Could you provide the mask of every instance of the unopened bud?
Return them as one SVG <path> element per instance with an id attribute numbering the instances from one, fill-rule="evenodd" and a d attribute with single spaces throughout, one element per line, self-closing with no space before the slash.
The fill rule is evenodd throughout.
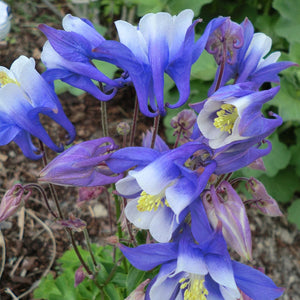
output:
<path id="1" fill-rule="evenodd" d="M 150 280 L 151 279 L 147 279 L 144 281 L 133 291 L 131 293 L 125 300 L 144 300 L 145 298 L 145 290 L 144 292 L 145 287 L 149 284 Z"/>
<path id="2" fill-rule="evenodd" d="M 281 212 L 275 199 L 272 198 L 267 192 L 263 184 L 255 178 L 251 177 L 248 181 L 246 185 L 247 189 L 251 194 L 253 198 L 253 199 L 247 201 L 247 203 L 250 203 L 250 206 L 259 210 L 264 214 L 266 215 L 273 216 L 282 216 L 282 212 Z"/>
<path id="3" fill-rule="evenodd" d="M 105 187 L 101 186 L 96 186 L 94 187 L 83 187 L 79 188 L 79 195 L 77 201 L 77 205 L 80 206 L 89 201 L 97 199 L 104 191 L 105 189 Z"/>
<path id="4" fill-rule="evenodd" d="M 106 237 L 105 239 L 108 244 L 115 246 L 118 244 L 119 244 L 119 238 L 116 236 L 108 236 L 110 237 Z"/>
<path id="5" fill-rule="evenodd" d="M 30 191 L 25 195 L 24 196 L 25 191 L 21 185 L 17 184 L 7 191 L 3 197 L 0 206 L 0 222 L 4 221 L 5 220 L 9 217 L 13 215 L 29 197 L 31 195 L 31 191 Z"/>
<path id="6" fill-rule="evenodd" d="M 130 131 L 130 125 L 126 122 L 121 122 L 117 125 L 116 129 L 118 134 L 122 136 L 126 136 Z"/>
<path id="7" fill-rule="evenodd" d="M 86 276 L 84 270 L 83 271 L 83 267 L 82 265 L 76 270 L 75 274 L 74 287 L 76 287 L 84 280 Z"/>

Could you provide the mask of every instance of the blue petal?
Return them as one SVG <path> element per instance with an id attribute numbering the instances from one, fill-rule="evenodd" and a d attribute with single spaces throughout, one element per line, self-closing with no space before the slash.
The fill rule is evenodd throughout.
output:
<path id="1" fill-rule="evenodd" d="M 255 300 L 272 300 L 276 299 L 282 295 L 285 289 L 277 287 L 273 281 L 267 276 L 261 272 L 252 268 L 248 266 L 232 260 L 232 264 L 234 272 L 235 279 L 238 286 L 246 295 Z"/>
<path id="2" fill-rule="evenodd" d="M 171 261 L 177 258 L 177 243 L 161 243 L 159 244 L 149 244 L 141 245 L 135 248 L 129 248 L 123 245 L 119 245 L 120 249 L 124 255 L 129 261 L 133 266 L 141 270 L 147 271 L 157 266 Z"/>

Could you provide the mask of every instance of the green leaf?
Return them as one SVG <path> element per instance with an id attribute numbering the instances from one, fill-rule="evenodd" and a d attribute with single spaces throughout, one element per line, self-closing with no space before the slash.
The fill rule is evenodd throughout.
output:
<path id="1" fill-rule="evenodd" d="M 173 0 L 169 0 L 168 3 L 168 7 L 170 11 L 171 14 L 176 15 L 185 9 L 191 9 L 194 11 L 195 15 L 198 15 L 202 6 L 204 5 L 212 2 L 212 0 L 195 0 L 183 1 Z"/>
<path id="2" fill-rule="evenodd" d="M 272 105 L 278 106 L 278 114 L 282 117 L 283 121 L 300 121 L 300 88 L 295 81 L 297 79 L 293 75 L 289 73 L 291 75 L 287 75 L 281 79 L 281 87 L 279 92 L 276 96 L 274 100 L 272 101 Z"/>
<path id="3" fill-rule="evenodd" d="M 116 66 L 107 62 L 102 61 L 98 60 L 92 60 L 93 63 L 97 69 L 108 77 L 112 79 L 115 73 L 118 69 Z"/>
<path id="4" fill-rule="evenodd" d="M 133 267 L 132 266 L 128 273 L 127 278 L 127 289 L 129 295 L 143 280 L 146 273 L 147 272 L 143 271 L 137 269 Z"/>
<path id="5" fill-rule="evenodd" d="M 299 157 L 300 149 L 300 128 L 299 128 L 295 130 L 296 142 L 296 144 L 290 147 L 291 157 L 292 155 L 290 164 L 294 166 L 295 166 L 296 172 L 299 177 L 300 177 L 300 155 Z"/>
<path id="6" fill-rule="evenodd" d="M 48 296 L 52 295 L 57 297 L 58 300 L 62 295 L 62 294 L 56 285 L 52 274 L 48 274 L 46 277 L 42 278 L 42 279 L 37 289 L 34 290 L 34 299 L 43 299 L 47 294 Z"/>
<path id="7" fill-rule="evenodd" d="M 300 199 L 297 199 L 293 201 L 291 205 L 288 209 L 287 211 L 288 213 L 288 220 L 292 223 L 296 224 L 299 230 L 300 230 L 300 220 L 299 216 L 300 214 Z"/>
<path id="8" fill-rule="evenodd" d="M 275 30 L 278 35 L 283 37 L 287 39 L 290 43 L 295 42 L 300 42 L 300 21 L 299 17 L 300 13 L 300 9 L 299 0 L 273 0 L 273 8 L 277 10 L 280 13 L 281 17 L 278 21 L 275 27 Z"/>
<path id="9" fill-rule="evenodd" d="M 120 295 L 117 288 L 112 284 L 107 284 L 103 289 L 105 293 L 108 298 L 106 299 L 120 300 L 118 299 L 123 300 Z"/>
<path id="10" fill-rule="evenodd" d="M 73 95 L 75 96 L 79 96 L 85 93 L 86 92 L 82 90 L 74 87 L 60 80 L 55 80 L 54 83 L 55 93 L 58 95 L 68 91 L 69 92 Z"/>
<path id="11" fill-rule="evenodd" d="M 216 72 L 217 69 L 217 65 L 212 55 L 205 51 L 204 51 L 196 62 L 192 67 L 191 74 L 191 79 L 199 79 L 205 81 L 211 81 L 214 79 Z"/>

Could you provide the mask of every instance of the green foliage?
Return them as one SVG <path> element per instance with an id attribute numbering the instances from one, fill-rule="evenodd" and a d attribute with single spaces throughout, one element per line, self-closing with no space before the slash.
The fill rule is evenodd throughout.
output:
<path id="1" fill-rule="evenodd" d="M 293 223 L 297 225 L 297 226 L 300 231 L 300 220 L 299 216 L 300 208 L 300 199 L 297 199 L 293 201 L 291 205 L 288 209 L 288 220 Z"/>
<path id="2" fill-rule="evenodd" d="M 43 278 L 37 289 L 34 292 L 34 299 L 44 299 L 55 300 L 59 299 L 70 300 L 92 300 L 90 299 L 122 300 L 128 296 L 141 282 L 148 278 L 155 276 L 156 271 L 149 275 L 143 271 L 138 270 L 131 266 L 127 274 L 123 263 L 119 266 L 115 263 L 122 260 L 122 254 L 117 248 L 115 251 L 115 258 L 113 258 L 114 250 L 112 246 L 100 246 L 93 244 L 91 245 L 98 267 L 98 272 L 95 279 L 101 288 L 101 291 L 92 280 L 87 277 L 75 288 L 74 285 L 75 271 L 80 267 L 80 263 L 73 249 L 66 251 L 58 261 L 60 265 L 58 272 L 59 275 L 55 278 L 50 274 Z M 89 268 L 93 270 L 94 267 L 88 252 L 79 247 L 79 251 L 82 256 L 84 261 L 88 263 Z"/>

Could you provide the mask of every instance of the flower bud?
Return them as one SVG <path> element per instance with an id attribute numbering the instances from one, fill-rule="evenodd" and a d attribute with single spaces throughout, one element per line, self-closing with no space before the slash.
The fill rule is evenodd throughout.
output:
<path id="1" fill-rule="evenodd" d="M 121 122 L 117 125 L 116 129 L 118 134 L 122 136 L 126 136 L 130 131 L 130 125 L 126 122 Z"/>
<path id="2" fill-rule="evenodd" d="M 255 178 L 251 177 L 247 182 L 246 186 L 248 191 L 250 192 L 253 197 L 253 199 L 247 201 L 247 203 L 250 203 L 250 206 L 259 210 L 264 214 L 266 215 L 273 216 L 281 216 L 283 215 L 279 208 L 277 203 L 276 200 L 271 197 L 267 192 L 263 184 Z"/>
<path id="3" fill-rule="evenodd" d="M 173 135 L 177 135 L 182 134 L 183 137 L 181 141 L 182 143 L 190 141 L 189 140 L 189 139 L 193 132 L 193 127 L 196 121 L 197 117 L 194 111 L 190 109 L 185 109 L 180 112 L 174 117 L 172 118 L 170 123 L 171 127 L 175 129 Z"/>
<path id="4" fill-rule="evenodd" d="M 262 158 L 261 157 L 257 159 L 247 166 L 249 167 L 249 168 L 257 170 L 266 171 L 266 169 Z"/>
<path id="5" fill-rule="evenodd" d="M 115 175 L 108 167 L 105 162 L 118 147 L 111 138 L 107 137 L 89 141 L 88 141 L 72 146 L 49 163 L 40 173 L 39 181 L 61 185 L 82 186 L 99 186 L 116 182 L 124 176 L 121 174 Z"/>
<path id="6" fill-rule="evenodd" d="M 133 291 L 131 293 L 125 300 L 144 300 L 145 298 L 145 293 L 144 289 L 148 284 L 150 281 L 150 279 L 147 279 L 144 281 Z"/>
<path id="7" fill-rule="evenodd" d="M 84 280 L 86 276 L 83 269 L 83 266 L 82 265 L 76 270 L 75 275 L 74 287 L 76 287 Z"/>
<path id="8" fill-rule="evenodd" d="M 209 220 L 214 229 L 217 227 L 219 221 L 222 221 L 222 232 L 227 243 L 240 255 L 248 260 L 252 258 L 252 246 L 251 233 L 248 219 L 246 213 L 245 206 L 237 193 L 227 181 L 223 181 L 217 190 L 212 185 L 210 191 L 205 193 L 203 199 L 203 203 Z"/>
<path id="9" fill-rule="evenodd" d="M 29 191 L 25 196 L 24 194 L 25 190 L 23 188 L 20 184 L 16 184 L 10 189 L 6 192 L 2 199 L 0 206 L 0 222 L 4 221 L 5 220 L 9 217 L 13 215 L 26 200 L 30 197 L 31 193 L 31 191 Z"/>
<path id="10" fill-rule="evenodd" d="M 79 190 L 79 195 L 77 201 L 77 205 L 80 206 L 89 201 L 97 199 L 104 191 L 105 189 L 105 187 L 101 186 L 93 186 L 91 187 L 80 187 Z"/>
<path id="11" fill-rule="evenodd" d="M 226 58 L 226 62 L 233 65 L 236 61 L 237 55 L 237 50 L 243 46 L 244 41 L 243 30 L 239 24 L 232 22 L 229 18 L 218 27 L 209 37 L 205 48 L 207 52 L 213 55 L 218 65 L 220 65 Z"/>

